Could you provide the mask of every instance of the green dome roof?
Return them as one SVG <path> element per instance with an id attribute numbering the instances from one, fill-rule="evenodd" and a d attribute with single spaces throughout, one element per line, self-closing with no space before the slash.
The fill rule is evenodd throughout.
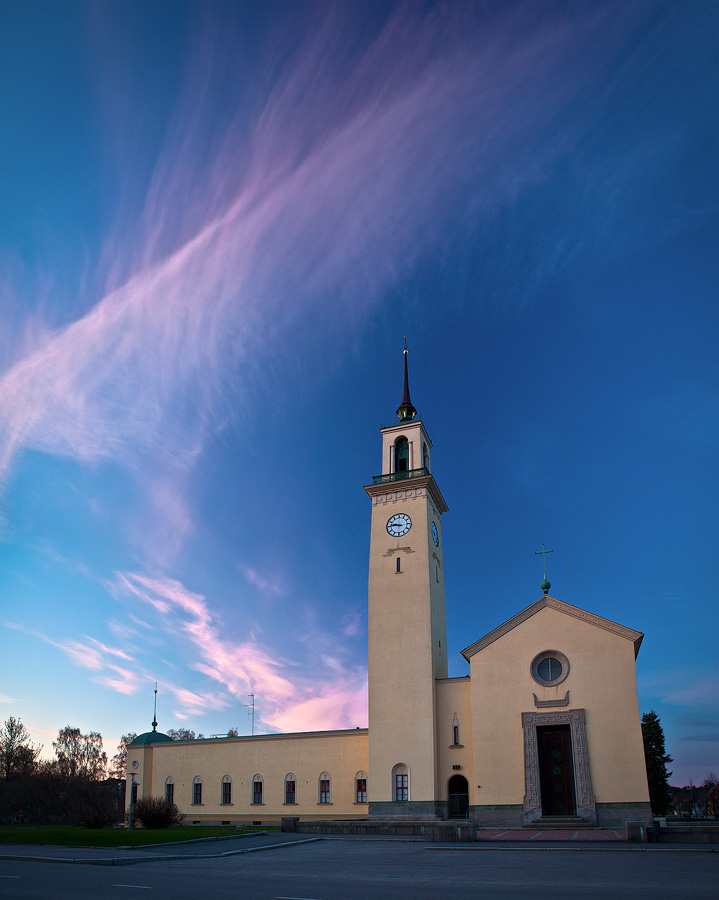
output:
<path id="1" fill-rule="evenodd" d="M 139 735 L 133 740 L 129 746 L 133 746 L 148 745 L 156 743 L 172 742 L 174 740 L 171 737 L 161 732 L 151 731 Z"/>

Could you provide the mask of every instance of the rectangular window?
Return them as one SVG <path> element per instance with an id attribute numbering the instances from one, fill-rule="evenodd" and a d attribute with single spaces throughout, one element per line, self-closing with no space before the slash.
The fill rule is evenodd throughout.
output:
<path id="1" fill-rule="evenodd" d="M 231 803 L 231 791 L 232 787 L 231 782 L 222 782 L 222 804 L 226 805 Z"/>
<path id="2" fill-rule="evenodd" d="M 320 803 L 330 803 L 330 783 L 329 779 L 321 779 L 320 782 Z"/>
<path id="3" fill-rule="evenodd" d="M 253 782 L 253 804 L 262 804 L 263 783 L 261 781 Z"/>
<path id="4" fill-rule="evenodd" d="M 193 805 L 201 805 L 202 801 L 202 782 L 198 783 L 193 783 L 193 799 L 192 801 Z"/>
<path id="5" fill-rule="evenodd" d="M 166 798 L 167 803 L 174 803 L 174 784 L 169 782 L 166 786 L 166 795 L 165 800 Z"/>
<path id="6" fill-rule="evenodd" d="M 408 801 L 408 774 L 396 774 L 396 801 Z"/>
<path id="7" fill-rule="evenodd" d="M 366 779 L 356 779 L 356 803 L 367 803 L 367 796 Z"/>
<path id="8" fill-rule="evenodd" d="M 133 805 L 137 802 L 138 794 L 138 784 L 133 783 L 132 787 L 131 796 L 131 804 Z"/>
<path id="9" fill-rule="evenodd" d="M 400 573 L 401 570 L 400 565 L 400 557 L 397 557 L 396 560 L 396 572 L 399 573 Z"/>
<path id="10" fill-rule="evenodd" d="M 296 804 L 296 781 L 285 781 L 285 804 Z"/>

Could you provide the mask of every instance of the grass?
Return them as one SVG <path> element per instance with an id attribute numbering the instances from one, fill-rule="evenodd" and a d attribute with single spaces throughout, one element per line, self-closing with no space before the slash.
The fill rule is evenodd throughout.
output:
<path id="1" fill-rule="evenodd" d="M 229 837 L 239 833 L 235 826 L 182 826 L 154 830 L 118 828 L 90 829 L 82 827 L 55 825 L 13 825 L 0 827 L 0 843 L 7 843 L 38 845 L 56 845 L 74 847 L 105 847 L 138 846 L 160 843 L 185 841 L 211 837 Z M 279 830 L 279 826 L 244 826 L 243 832 Z"/>

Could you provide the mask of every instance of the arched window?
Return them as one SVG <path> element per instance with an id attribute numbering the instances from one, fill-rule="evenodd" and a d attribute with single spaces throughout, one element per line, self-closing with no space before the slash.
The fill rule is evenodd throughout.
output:
<path id="1" fill-rule="evenodd" d="M 392 778 L 393 800 L 397 802 L 409 801 L 409 768 L 404 764 L 396 764 L 392 770 Z"/>
<path id="2" fill-rule="evenodd" d="M 171 776 L 166 779 L 165 786 L 165 798 L 166 802 L 170 803 L 174 803 L 174 780 L 172 776 Z"/>
<path id="3" fill-rule="evenodd" d="M 460 732 L 459 727 L 458 718 L 455 712 L 453 717 L 452 736 L 452 746 L 460 746 Z"/>
<path id="4" fill-rule="evenodd" d="M 363 771 L 356 772 L 355 781 L 355 803 L 367 803 L 367 773 Z"/>
<path id="5" fill-rule="evenodd" d="M 232 781 L 230 775 L 226 775 L 222 778 L 221 787 L 221 805 L 230 805 L 232 802 Z"/>
<path id="6" fill-rule="evenodd" d="M 292 773 L 288 773 L 285 778 L 285 804 L 293 805 L 296 804 L 296 783 L 297 781 L 296 776 Z"/>
<path id="7" fill-rule="evenodd" d="M 319 777 L 319 782 L 318 786 L 319 790 L 319 804 L 329 804 L 331 801 L 331 781 L 330 776 L 327 772 L 323 772 Z"/>
<path id="8" fill-rule="evenodd" d="M 396 442 L 395 447 L 395 468 L 396 472 L 403 472 L 409 470 L 409 445 L 407 439 L 401 436 Z"/>
<path id="9" fill-rule="evenodd" d="M 252 805 L 263 805 L 263 779 L 261 775 L 257 774 L 253 777 L 252 788 Z"/>
<path id="10" fill-rule="evenodd" d="M 201 777 L 197 776 L 193 779 L 192 796 L 192 805 L 202 805 L 202 781 Z"/>

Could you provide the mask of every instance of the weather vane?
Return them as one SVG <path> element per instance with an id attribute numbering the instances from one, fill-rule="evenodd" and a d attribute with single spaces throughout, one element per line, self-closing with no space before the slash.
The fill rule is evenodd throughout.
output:
<path id="1" fill-rule="evenodd" d="M 543 591 L 546 596 L 552 584 L 547 580 L 546 565 L 546 554 L 553 552 L 553 550 L 545 550 L 545 545 L 543 542 L 542 547 L 543 547 L 542 551 L 535 551 L 535 555 L 543 555 L 544 571 L 544 580 L 540 586 Z"/>
<path id="2" fill-rule="evenodd" d="M 154 712 L 152 726 L 154 731 L 156 731 L 157 727 L 156 713 L 157 705 L 157 683 L 156 681 L 154 692 L 155 697 L 154 698 Z"/>

